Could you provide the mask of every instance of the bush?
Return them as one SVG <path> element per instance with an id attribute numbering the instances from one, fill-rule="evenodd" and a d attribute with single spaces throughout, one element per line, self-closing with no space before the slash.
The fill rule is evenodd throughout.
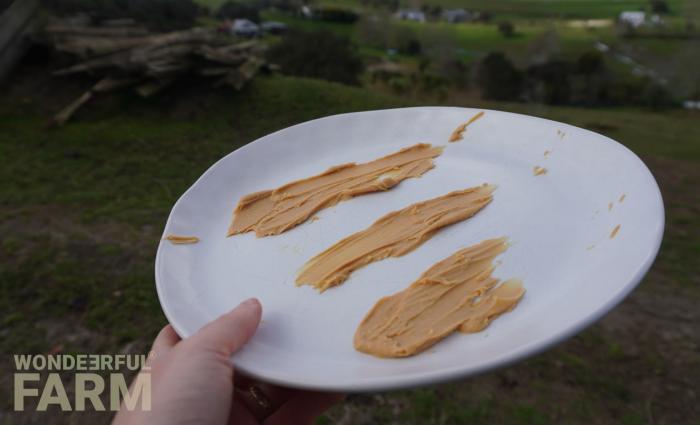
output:
<path id="1" fill-rule="evenodd" d="M 670 13 L 670 9 L 667 2 L 664 0 L 651 0 L 651 9 L 653 13 L 662 14 L 666 14 Z"/>
<path id="2" fill-rule="evenodd" d="M 292 32 L 287 35 L 277 44 L 271 47 L 268 51 L 269 61 L 280 66 L 283 73 L 300 76 L 323 79 L 348 84 L 355 85 L 359 83 L 358 76 L 363 71 L 363 64 L 354 48 L 348 40 L 340 38 L 329 30 L 309 32 Z"/>
<path id="3" fill-rule="evenodd" d="M 605 66 L 604 59 L 601 53 L 597 51 L 593 50 L 593 51 L 584 52 L 578 59 L 576 65 L 576 73 L 584 75 L 592 75 L 601 73 L 605 70 Z"/>
<path id="4" fill-rule="evenodd" d="M 200 8 L 191 0 L 45 0 L 44 4 L 54 13 L 61 15 L 69 15 L 79 13 L 87 13 L 96 20 L 109 19 L 131 18 L 155 30 L 168 30 L 188 28 L 192 26 L 196 17 L 200 12 Z"/>
<path id="5" fill-rule="evenodd" d="M 404 45 L 399 46 L 398 51 L 403 54 L 415 56 L 416 55 L 420 55 L 422 48 L 420 41 L 416 39 L 408 39 Z"/>
<path id="6" fill-rule="evenodd" d="M 643 97 L 644 106 L 645 106 L 653 110 L 662 110 L 674 106 L 674 101 L 670 92 L 662 85 L 656 82 L 650 82 L 646 85 Z"/>
<path id="7" fill-rule="evenodd" d="M 369 6 L 370 8 L 377 9 L 383 9 L 391 11 L 394 11 L 398 9 L 400 4 L 399 0 L 360 0 L 360 3 L 365 6 Z"/>
<path id="8" fill-rule="evenodd" d="M 251 4 L 241 3 L 229 1 L 220 6 L 215 16 L 220 19 L 247 19 L 256 23 L 260 23 L 260 11 L 258 7 Z"/>
<path id="9" fill-rule="evenodd" d="M 421 6 L 421 11 L 427 16 L 434 19 L 438 19 L 441 18 L 443 11 L 442 7 L 439 5 L 432 6 L 426 5 Z"/>
<path id="10" fill-rule="evenodd" d="M 573 66 L 574 70 L 571 80 L 571 102 L 575 104 L 593 106 L 605 103 L 605 88 L 609 80 L 614 76 L 607 71 L 603 55 L 597 51 L 589 51 L 583 53 L 577 60 Z"/>
<path id="11" fill-rule="evenodd" d="M 275 9 L 293 14 L 298 12 L 300 7 L 306 4 L 303 0 L 258 0 L 254 3 L 262 10 L 267 9 Z"/>
<path id="12" fill-rule="evenodd" d="M 439 64 L 439 72 L 446 78 L 458 87 L 463 88 L 469 86 L 470 68 L 458 59 L 449 59 Z"/>
<path id="13" fill-rule="evenodd" d="M 666 87 L 648 77 L 630 77 L 613 79 L 606 81 L 604 88 L 604 103 L 611 105 L 628 105 L 646 107 L 656 110 L 672 107 L 676 104 L 671 94 Z"/>
<path id="14" fill-rule="evenodd" d="M 478 74 L 478 80 L 482 90 L 482 95 L 485 99 L 502 100 L 515 100 L 519 98 L 522 89 L 523 79 L 523 75 L 503 53 L 499 52 L 492 52 L 487 55 L 481 63 Z"/>
<path id="15" fill-rule="evenodd" d="M 351 24 L 356 22 L 359 18 L 358 14 L 351 10 L 336 8 L 319 8 L 314 11 L 313 14 L 314 19 L 330 22 L 343 23 Z"/>
<path id="16" fill-rule="evenodd" d="M 513 37 L 515 34 L 515 27 L 512 23 L 508 21 L 503 21 L 505 22 L 500 22 L 498 25 L 498 30 L 503 36 L 508 37 Z"/>
<path id="17" fill-rule="evenodd" d="M 535 101 L 542 102 L 549 104 L 565 104 L 569 102 L 571 97 L 571 86 L 569 78 L 572 71 L 572 67 L 570 63 L 562 60 L 552 60 L 540 65 L 531 66 L 527 69 L 529 97 Z"/>

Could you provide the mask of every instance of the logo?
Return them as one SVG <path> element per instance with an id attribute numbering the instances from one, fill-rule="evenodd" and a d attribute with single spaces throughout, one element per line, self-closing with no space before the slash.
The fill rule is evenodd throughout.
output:
<path id="1" fill-rule="evenodd" d="M 16 371 L 14 375 L 14 411 L 25 411 L 26 406 L 32 398 L 37 399 L 36 411 L 46 411 L 49 406 L 55 405 L 64 411 L 83 411 L 91 404 L 94 411 L 118 411 L 122 405 L 129 410 L 151 410 L 151 383 L 150 368 L 147 364 L 145 355 L 118 354 L 36 355 L 14 354 L 14 362 Z M 73 374 L 74 398 L 70 399 L 61 376 L 66 375 L 65 371 Z M 126 371 L 139 371 L 130 389 L 126 381 Z M 104 403 L 101 396 L 108 393 L 108 402 Z"/>

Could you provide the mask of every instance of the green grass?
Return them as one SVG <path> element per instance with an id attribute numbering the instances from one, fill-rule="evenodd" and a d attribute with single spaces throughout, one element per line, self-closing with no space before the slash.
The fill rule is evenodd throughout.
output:
<path id="1" fill-rule="evenodd" d="M 164 322 L 152 286 L 152 262 L 159 232 L 174 201 L 197 177 L 221 156 L 258 137 L 294 123 L 333 113 L 398 105 L 399 101 L 334 84 L 315 82 L 290 78 L 261 78 L 242 93 L 210 94 L 217 115 L 202 112 L 193 120 L 183 119 L 170 107 L 168 97 L 151 101 L 125 96 L 84 108 L 70 124 L 58 129 L 45 129 L 46 116 L 40 114 L 38 104 L 5 99 L 0 107 L 0 156 L 3 160 L 0 177 L 5 183 L 0 190 L 0 219 L 6 227 L 0 246 L 0 323 L 17 326 L 16 332 L 0 341 L 1 352 L 43 350 L 49 342 L 39 343 L 31 318 L 74 315 L 91 329 L 113 335 L 121 342 L 152 333 Z M 74 234 L 59 227 L 64 220 L 82 230 Z M 30 225 L 37 215 L 42 216 L 42 226 Z M 105 232 L 118 234 L 114 242 L 104 236 Z M 135 323 L 128 315 L 142 318 Z"/>
<path id="2" fill-rule="evenodd" d="M 558 39 L 560 54 L 573 59 L 585 51 L 592 50 L 596 41 L 609 43 L 613 41 L 614 35 L 611 27 L 588 30 L 581 28 L 574 28 L 562 23 L 543 21 L 530 21 L 523 20 L 515 22 L 516 33 L 515 37 L 506 37 L 501 34 L 495 24 L 471 23 L 466 24 L 430 23 L 423 24 L 411 22 L 401 22 L 394 25 L 404 26 L 412 29 L 429 48 L 431 39 L 442 40 L 450 40 L 456 48 L 461 49 L 467 53 L 466 59 L 480 56 L 492 51 L 501 51 L 506 53 L 511 57 L 523 63 L 531 53 L 531 45 L 535 39 L 548 32 L 554 31 Z"/>
<path id="3" fill-rule="evenodd" d="M 638 10 L 645 7 L 648 11 L 648 1 L 638 0 L 618 0 L 614 1 L 606 0 L 501 0 L 497 1 L 487 0 L 426 0 L 422 4 L 433 5 L 438 5 L 444 8 L 463 8 L 468 10 L 485 11 L 498 15 L 513 15 L 521 17 L 550 17 L 571 19 L 610 18 L 615 18 L 621 11 Z M 668 0 L 672 13 L 677 14 L 682 12 L 684 0 Z"/>
<path id="4" fill-rule="evenodd" d="M 196 3 L 200 5 L 208 8 L 212 11 L 216 11 L 220 6 L 228 1 L 229 0 L 196 0 Z M 241 3 L 246 3 L 243 1 L 241 1 Z"/>
<path id="5" fill-rule="evenodd" d="M 82 110 L 63 128 L 47 128 L 46 100 L 39 95 L 5 96 L 0 101 L 0 181 L 11 183 L 0 185 L 0 351 L 5 352 L 46 352 L 60 345 L 65 352 L 114 352 L 137 340 L 144 348 L 164 322 L 153 284 L 153 260 L 161 230 L 174 201 L 202 172 L 223 155 L 263 135 L 295 123 L 335 113 L 417 104 L 365 90 L 320 81 L 278 76 L 261 76 L 240 93 L 191 87 L 146 100 L 127 95 L 98 99 Z M 663 384 L 671 377 L 676 381 L 700 377 L 692 340 L 657 336 L 656 332 L 693 326 L 690 322 L 659 322 L 657 315 L 683 313 L 684 309 L 661 307 L 649 310 L 628 308 L 642 324 L 630 335 L 596 326 L 561 347 L 514 367 L 458 383 L 412 391 L 349 397 L 347 405 L 331 412 L 320 423 L 336 423 L 346 413 L 354 424 L 383 424 L 396 423 L 455 424 L 644 423 L 649 414 L 649 387 L 659 387 L 652 413 L 674 424 L 674 411 L 693 419 L 683 382 L 667 388 Z M 463 101 L 454 104 L 523 112 L 601 131 L 626 145 L 649 162 L 660 183 L 666 205 L 668 224 L 661 254 L 640 292 L 649 296 L 678 293 L 673 300 L 697 300 L 700 250 L 700 231 L 697 164 L 700 160 L 700 131 L 695 113 L 677 110 L 660 113 L 629 109 L 590 109 Z M 73 338 L 77 332 L 87 333 L 86 338 Z"/>
<path id="6" fill-rule="evenodd" d="M 308 31 L 326 30 L 331 31 L 340 36 L 346 38 L 352 38 L 355 30 L 355 25 L 351 24 L 328 22 L 308 19 L 291 15 L 287 13 L 272 11 L 265 11 L 261 13 L 264 20 L 278 21 L 286 24 L 293 28 Z"/>
<path id="7" fill-rule="evenodd" d="M 497 1 L 487 0 L 424 0 L 423 5 L 436 5 L 445 8 L 461 8 L 477 11 L 490 12 L 500 19 L 525 18 L 602 19 L 616 18 L 622 11 L 637 10 L 643 9 L 649 12 L 649 2 L 644 0 L 501 0 Z M 355 0 L 319 0 L 318 4 L 329 7 L 338 7 L 360 11 L 372 11 Z M 693 0 L 666 0 L 670 7 L 672 16 L 683 15 L 685 3 Z M 197 3 L 215 10 L 227 0 L 197 0 Z M 402 0 L 403 7 L 412 7 L 416 5 L 406 0 Z"/>
<path id="8" fill-rule="evenodd" d="M 6 99 L 0 106 L 0 158 L 12 158 L 0 167 L 0 180 L 13 183 L 2 187 L 0 217 L 7 222 L 24 222 L 39 210 L 48 210 L 47 215 L 58 214 L 100 233 L 118 223 L 124 236 L 113 243 L 96 239 L 87 232 L 63 241 L 64 235 L 55 235 L 51 226 L 18 230 L 12 227 L 2 239 L 1 251 L 18 263 L 0 267 L 1 302 L 0 321 L 21 322 L 12 306 L 23 305 L 25 319 L 35 314 L 60 315 L 78 305 L 76 312 L 90 325 L 101 331 L 117 330 L 121 339 L 135 338 L 143 327 L 118 326 L 123 317 L 111 313 L 124 303 L 149 318 L 151 332 L 162 319 L 151 287 L 151 260 L 158 233 L 173 202 L 206 168 L 223 155 L 253 139 L 290 124 L 335 113 L 406 105 L 405 101 L 331 83 L 285 77 L 261 77 L 242 93 L 212 94 L 205 109 L 218 111 L 214 115 L 195 109 L 187 120 L 181 117 L 168 96 L 146 101 L 126 95 L 83 109 L 70 124 L 58 129 L 47 129 L 36 100 L 28 103 Z M 688 161 L 700 161 L 700 133 L 695 114 L 682 111 L 655 113 L 635 110 L 560 108 L 519 104 L 482 104 L 486 107 L 530 113 L 605 132 L 643 156 Z M 678 215 L 669 217 L 680 230 L 674 239 L 666 241 L 667 269 L 681 281 L 690 281 L 700 248 L 689 229 L 698 229 L 698 220 L 678 203 Z M 85 268 L 75 257 L 83 251 L 100 252 Z M 27 341 L 4 340 L 0 344 L 6 348 L 21 349 Z M 135 258 L 128 244 L 135 244 L 148 258 Z M 133 265 L 126 270 L 112 270 L 111 264 L 122 261 Z M 693 190 L 693 180 L 678 183 L 675 190 Z M 104 291 L 121 291 L 121 297 L 104 297 Z M 26 283 L 33 281 L 31 297 L 26 297 Z M 145 241 L 137 241 L 145 227 Z M 33 249 L 22 250 L 26 240 Z M 64 298 L 65 287 L 70 291 Z"/>
<path id="9" fill-rule="evenodd" d="M 422 45 L 423 55 L 431 57 L 433 50 L 446 45 L 452 50 L 452 55 L 466 63 L 476 61 L 492 51 L 500 51 L 507 54 L 522 66 L 527 66 L 527 58 L 531 53 L 531 46 L 537 38 L 550 31 L 555 31 L 557 35 L 560 55 L 573 60 L 583 52 L 592 50 L 596 41 L 612 43 L 614 39 L 613 28 L 602 28 L 594 30 L 587 30 L 580 28 L 572 28 L 564 24 L 544 21 L 516 21 L 516 37 L 504 37 L 498 30 L 495 24 L 472 23 L 466 24 L 450 24 L 437 22 L 419 23 L 390 20 L 385 23 L 384 31 L 388 40 L 397 40 L 392 34 L 411 33 Z M 263 12 L 264 19 L 281 21 L 293 28 L 309 31 L 318 30 L 329 30 L 340 36 L 351 40 L 358 46 L 360 54 L 368 61 L 386 57 L 385 48 L 400 48 L 397 41 L 382 42 L 366 41 L 360 24 L 353 25 L 324 22 L 305 19 L 278 12 Z M 409 62 L 416 61 L 418 57 L 400 57 L 392 59 Z"/>
<path id="10" fill-rule="evenodd" d="M 696 125 L 697 114 L 691 111 L 675 110 L 663 112 L 653 112 L 641 109 L 625 108 L 596 108 L 556 107 L 543 105 L 514 103 L 510 104 L 492 103 L 493 108 L 529 114 L 564 122 L 604 134 L 622 143 L 642 157 L 656 157 L 689 161 L 700 161 L 700 126 Z"/>

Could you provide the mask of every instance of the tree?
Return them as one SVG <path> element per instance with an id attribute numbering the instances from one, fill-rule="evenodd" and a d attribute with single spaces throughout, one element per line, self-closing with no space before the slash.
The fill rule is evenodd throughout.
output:
<path id="1" fill-rule="evenodd" d="M 504 36 L 509 38 L 514 36 L 515 34 L 515 26 L 509 21 L 503 21 L 498 24 L 498 31 Z"/>
<path id="2" fill-rule="evenodd" d="M 363 69 L 363 64 L 354 48 L 348 40 L 339 37 L 327 30 L 308 32 L 292 32 L 287 35 L 277 44 L 271 47 L 268 52 L 269 61 L 280 66 L 282 72 L 288 74 L 321 79 L 354 85 L 359 83 L 358 76 Z"/>
<path id="3" fill-rule="evenodd" d="M 421 43 L 416 39 L 409 39 L 404 46 L 400 46 L 399 51 L 402 53 L 415 56 L 420 54 L 422 50 Z"/>
<path id="4" fill-rule="evenodd" d="M 571 81 L 571 102 L 575 104 L 593 105 L 597 105 L 605 101 L 605 88 L 612 76 L 607 72 L 603 55 L 599 51 L 592 50 L 583 53 L 578 59 L 574 66 L 574 72 L 570 79 Z"/>
<path id="5" fill-rule="evenodd" d="M 651 0 L 651 9 L 653 13 L 662 14 L 668 14 L 670 11 L 668 4 L 665 0 Z"/>
<path id="6" fill-rule="evenodd" d="M 313 13 L 313 18 L 318 20 L 338 23 L 353 24 L 359 19 L 359 15 L 354 11 L 347 9 L 331 7 L 316 8 Z"/>
<path id="7" fill-rule="evenodd" d="M 523 75 L 503 53 L 499 52 L 491 52 L 481 62 L 478 74 L 478 79 L 482 89 L 482 95 L 485 99 L 502 100 L 517 100 L 522 90 L 523 79 Z"/>
<path id="8" fill-rule="evenodd" d="M 603 72 L 605 68 L 605 65 L 603 57 L 601 53 L 595 50 L 591 50 L 583 53 L 578 59 L 576 63 L 576 71 L 578 74 L 589 75 L 597 74 Z"/>
<path id="9" fill-rule="evenodd" d="M 247 19 L 258 24 L 260 21 L 260 17 L 259 8 L 251 4 L 245 3 L 241 3 L 230 1 L 228 1 L 221 5 L 217 11 L 216 16 L 220 19 Z"/>
<path id="10" fill-rule="evenodd" d="M 570 75 L 572 72 L 572 67 L 570 63 L 562 60 L 553 60 L 540 65 L 535 65 L 528 68 L 527 74 L 530 84 L 530 94 L 534 100 L 550 104 L 565 104 L 569 102 L 571 95 Z"/>

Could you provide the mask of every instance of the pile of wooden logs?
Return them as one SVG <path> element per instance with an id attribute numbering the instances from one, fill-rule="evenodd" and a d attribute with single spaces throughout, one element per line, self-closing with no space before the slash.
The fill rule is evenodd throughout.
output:
<path id="1" fill-rule="evenodd" d="M 263 57 L 264 45 L 254 40 L 242 41 L 227 34 L 219 34 L 215 29 L 197 28 L 175 32 L 154 34 L 130 20 L 106 21 L 99 26 L 88 25 L 67 21 L 51 21 L 45 29 L 51 45 L 58 51 L 67 53 L 78 59 L 75 65 L 53 72 L 57 76 L 84 74 L 98 78 L 97 83 L 90 89 L 56 115 L 53 120 L 59 125 L 65 123 L 83 105 L 98 93 L 128 88 L 134 89 L 139 95 L 147 97 L 159 92 L 183 77 L 201 77 L 212 78 L 215 85 L 226 85 L 238 90 L 254 77 L 264 63 Z"/>

